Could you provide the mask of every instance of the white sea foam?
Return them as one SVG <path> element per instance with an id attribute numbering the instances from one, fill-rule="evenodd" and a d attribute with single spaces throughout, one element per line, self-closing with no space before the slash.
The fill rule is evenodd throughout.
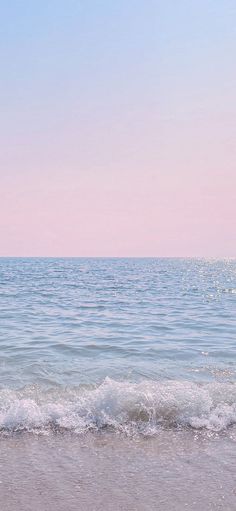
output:
<path id="1" fill-rule="evenodd" d="M 119 382 L 106 378 L 102 384 L 93 388 L 78 387 L 78 388 L 50 390 L 44 391 L 36 386 L 29 387 L 16 391 L 5 389 L 0 391 L 0 428 L 2 432 L 24 431 L 41 432 L 47 432 L 55 430 L 68 430 L 80 434 L 90 430 L 99 430 L 106 427 L 129 434 L 139 432 L 149 435 L 156 434 L 161 427 L 190 427 L 196 429 L 204 428 L 215 431 L 220 431 L 236 423 L 236 383 L 210 383 L 201 385 L 185 381 L 170 381 L 156 382 L 144 381 L 140 383 Z"/>

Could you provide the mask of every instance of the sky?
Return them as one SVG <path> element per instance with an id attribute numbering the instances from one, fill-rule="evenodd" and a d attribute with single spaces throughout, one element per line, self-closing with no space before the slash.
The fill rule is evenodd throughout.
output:
<path id="1" fill-rule="evenodd" d="M 236 0 L 44 0 L 35 3 L 30 0 L 0 1 L 0 60 L 1 66 L 0 89 L 0 256 L 162 256 L 236 257 L 236 247 Z"/>

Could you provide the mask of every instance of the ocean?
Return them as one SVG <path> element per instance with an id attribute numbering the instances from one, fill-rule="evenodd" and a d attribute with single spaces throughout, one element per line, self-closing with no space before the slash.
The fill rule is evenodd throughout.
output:
<path id="1" fill-rule="evenodd" d="M 0 258 L 0 265 L 0 480 L 0 508 L 5 511 L 116 510 L 232 510 L 236 507 L 236 259 L 135 258 Z"/>

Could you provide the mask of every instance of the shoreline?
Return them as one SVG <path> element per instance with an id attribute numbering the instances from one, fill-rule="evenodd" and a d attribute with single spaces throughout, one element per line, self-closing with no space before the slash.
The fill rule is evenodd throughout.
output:
<path id="1" fill-rule="evenodd" d="M 81 436 L 66 434 L 42 436 L 24 433 L 0 439 L 1 448 L 0 461 L 1 476 L 0 491 L 0 505 L 6 511 L 41 511 L 45 510 L 54 511 L 74 510 L 87 511 L 113 510 L 148 511 L 156 509 L 181 511 L 185 508 L 192 511 L 202 508 L 206 511 L 217 510 L 232 511 L 236 504 L 235 466 L 236 460 L 235 446 L 236 438 L 236 427 L 225 435 L 194 435 L 189 431 L 161 431 L 155 438 L 147 439 L 141 438 L 129 439 L 113 433 L 88 434 Z"/>

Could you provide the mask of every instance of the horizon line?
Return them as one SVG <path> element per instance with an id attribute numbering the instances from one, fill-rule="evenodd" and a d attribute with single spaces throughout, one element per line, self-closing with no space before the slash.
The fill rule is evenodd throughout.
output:
<path id="1" fill-rule="evenodd" d="M 143 256 L 139 255 L 124 255 L 120 256 L 98 255 L 93 256 L 71 255 L 52 255 L 0 255 L 0 259 L 236 259 L 236 255 L 232 256 L 226 255 L 222 256 L 218 255 L 212 255 L 208 256 L 204 255 L 193 255 L 195 256 L 187 255 L 176 255 L 171 256 L 167 255 L 166 256 L 156 255 L 147 255 Z"/>

